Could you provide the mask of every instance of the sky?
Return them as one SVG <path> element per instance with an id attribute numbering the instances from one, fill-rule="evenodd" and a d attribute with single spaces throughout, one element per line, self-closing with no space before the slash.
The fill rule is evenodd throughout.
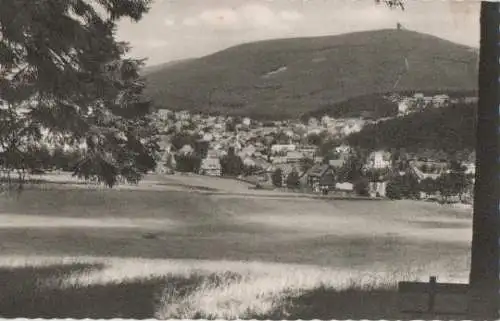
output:
<path id="1" fill-rule="evenodd" d="M 382 4 L 377 5 L 374 0 L 154 0 L 149 12 L 137 23 L 125 19 L 118 24 L 117 37 L 121 40 L 128 41 L 132 47 L 130 54 L 137 58 L 147 58 L 146 64 L 150 66 L 180 59 L 200 57 L 238 44 L 267 39 L 332 35 L 357 31 L 395 28 L 397 23 L 401 23 L 404 28 L 437 36 L 458 43 L 474 47 L 479 47 L 479 1 L 473 0 L 405 0 L 405 10 L 391 9 Z"/>

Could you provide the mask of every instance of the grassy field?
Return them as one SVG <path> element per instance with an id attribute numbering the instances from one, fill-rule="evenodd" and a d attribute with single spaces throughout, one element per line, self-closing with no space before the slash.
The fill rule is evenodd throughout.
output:
<path id="1" fill-rule="evenodd" d="M 419 279 L 434 275 L 441 281 L 466 281 L 467 277 L 471 231 L 471 210 L 449 208 L 429 203 L 406 201 L 360 201 L 307 199 L 274 192 L 252 191 L 242 182 L 186 176 L 173 176 L 165 178 L 151 178 L 137 186 L 127 186 L 111 190 L 59 184 L 50 184 L 29 188 L 19 195 L 3 195 L 0 199 L 0 282 L 8 286 L 0 294 L 0 317 L 187 318 L 376 318 L 400 318 L 395 307 L 395 282 L 406 279 Z"/>

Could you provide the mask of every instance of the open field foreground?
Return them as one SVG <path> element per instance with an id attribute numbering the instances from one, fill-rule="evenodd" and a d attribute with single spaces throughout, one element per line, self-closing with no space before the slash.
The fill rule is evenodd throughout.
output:
<path id="1" fill-rule="evenodd" d="M 403 318 L 397 314 L 395 285 L 398 280 L 424 279 L 436 274 L 439 281 L 466 282 L 468 275 L 468 258 L 471 235 L 471 211 L 412 201 L 359 201 L 301 198 L 275 192 L 251 191 L 244 183 L 195 177 L 171 176 L 163 178 L 150 178 L 136 187 L 129 186 L 111 190 L 60 184 L 47 184 L 29 187 L 19 195 L 2 195 L 0 199 L 0 280 L 6 287 L 0 294 L 0 317 L 149 318 L 323 318 Z"/>

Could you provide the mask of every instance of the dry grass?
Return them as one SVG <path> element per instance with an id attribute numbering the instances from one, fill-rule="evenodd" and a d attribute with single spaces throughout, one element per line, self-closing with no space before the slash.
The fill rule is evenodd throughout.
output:
<path id="1" fill-rule="evenodd" d="M 144 318 L 212 318 L 333 319 L 358 318 L 383 319 L 400 318 L 393 304 L 396 281 L 427 278 L 437 274 L 439 281 L 462 282 L 467 279 L 470 232 L 470 215 L 469 211 L 416 202 L 364 202 L 248 197 L 243 188 L 225 180 L 214 183 L 213 188 L 225 191 L 224 196 L 174 190 L 181 185 L 193 186 L 205 191 L 211 183 L 195 177 L 179 178 L 164 181 L 173 186 L 161 186 L 161 190 L 129 187 L 114 190 L 53 186 L 33 187 L 14 197 L 0 199 L 0 282 L 9 282 L 0 302 L 1 317 Z M 235 194 L 227 194 L 232 187 Z"/>
<path id="2" fill-rule="evenodd" d="M 203 318 L 212 319 L 259 318 L 288 319 L 333 318 L 365 318 L 371 315 L 380 318 L 399 318 L 394 302 L 396 282 L 402 280 L 416 280 L 426 278 L 428 269 L 441 270 L 441 280 L 458 281 L 452 277 L 444 278 L 445 267 L 427 266 L 401 271 L 387 269 L 379 272 L 343 269 L 339 270 L 299 265 L 289 265 L 255 262 L 232 262 L 188 260 L 151 260 L 141 259 L 66 257 L 2 257 L 0 261 L 0 273 L 10 284 L 2 294 L 6 298 L 15 298 L 15 302 L 25 302 L 22 309 L 11 300 L 2 300 L 2 317 L 35 317 L 110 318 L 114 317 L 133 318 Z"/>

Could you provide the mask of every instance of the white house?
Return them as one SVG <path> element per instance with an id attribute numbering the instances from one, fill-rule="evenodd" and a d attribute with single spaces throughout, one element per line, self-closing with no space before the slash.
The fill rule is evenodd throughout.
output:
<path id="1" fill-rule="evenodd" d="M 343 191 L 348 192 L 353 191 L 354 187 L 352 183 L 346 182 L 342 182 L 344 183 L 336 183 L 335 185 L 335 189 L 339 191 Z"/>
<path id="2" fill-rule="evenodd" d="M 307 133 L 308 135 L 313 134 L 320 134 L 324 129 L 321 127 L 316 126 L 312 127 L 312 126 L 308 128 Z"/>
<path id="3" fill-rule="evenodd" d="M 190 113 L 187 111 L 177 111 L 175 115 L 177 120 L 186 121 L 190 119 Z"/>
<path id="4" fill-rule="evenodd" d="M 274 156 L 276 157 L 272 157 L 272 164 L 276 165 L 277 164 L 286 164 L 287 162 L 287 158 L 284 156 Z"/>
<path id="5" fill-rule="evenodd" d="M 424 106 L 429 106 L 427 105 L 433 104 L 433 97 L 426 96 L 425 98 L 424 96 Z"/>
<path id="6" fill-rule="evenodd" d="M 162 156 L 162 161 L 157 163 L 155 170 L 156 173 L 161 174 L 172 172 L 176 167 L 176 162 L 175 158 L 173 154 L 166 154 L 163 158 Z"/>
<path id="7" fill-rule="evenodd" d="M 296 145 L 294 144 L 275 144 L 271 146 L 271 152 L 274 153 L 284 152 L 295 151 L 296 149 Z"/>
<path id="8" fill-rule="evenodd" d="M 309 118 L 308 122 L 308 126 L 313 127 L 317 127 L 319 124 L 318 120 L 314 117 L 310 117 L 312 118 Z"/>
<path id="9" fill-rule="evenodd" d="M 247 157 L 243 158 L 243 164 L 246 166 L 255 166 L 256 164 L 255 160 L 251 157 Z"/>
<path id="10" fill-rule="evenodd" d="M 466 163 L 463 165 L 467 168 L 466 169 L 465 173 L 467 174 L 471 174 L 474 175 L 476 171 L 476 167 L 474 163 Z"/>
<path id="11" fill-rule="evenodd" d="M 246 146 L 241 150 L 242 155 L 244 155 L 244 157 L 249 156 L 253 156 L 255 153 L 257 149 L 256 148 L 254 145 L 251 144 Z"/>
<path id="12" fill-rule="evenodd" d="M 468 103 L 466 104 L 473 103 L 477 103 L 478 101 L 478 97 L 465 97 L 464 99 L 464 103 Z"/>
<path id="13" fill-rule="evenodd" d="M 316 146 L 312 145 L 301 145 L 295 150 L 301 153 L 305 157 L 313 158 L 316 153 L 318 149 Z"/>
<path id="14" fill-rule="evenodd" d="M 329 134 L 334 136 L 339 134 L 339 133 L 337 128 L 333 126 L 328 126 L 326 130 Z"/>
<path id="15" fill-rule="evenodd" d="M 406 98 L 398 102 L 398 114 L 401 115 L 406 115 L 409 111 L 411 107 L 411 103 L 410 99 Z"/>
<path id="16" fill-rule="evenodd" d="M 221 151 L 216 149 L 210 148 L 207 152 L 207 157 L 205 158 L 218 158 L 222 156 L 221 153 Z"/>
<path id="17" fill-rule="evenodd" d="M 321 124 L 326 127 L 330 125 L 331 119 L 328 115 L 324 115 L 321 119 Z"/>
<path id="18" fill-rule="evenodd" d="M 221 166 L 219 158 L 205 158 L 207 159 L 203 159 L 201 165 L 200 170 L 203 175 L 212 176 L 221 176 Z"/>
<path id="19" fill-rule="evenodd" d="M 187 145 L 187 144 L 183 146 L 179 151 L 180 154 L 184 154 L 184 155 L 193 153 L 194 151 L 193 147 L 191 145 Z"/>
<path id="20" fill-rule="evenodd" d="M 369 185 L 369 193 L 371 197 L 384 197 L 386 196 L 386 192 L 387 182 L 370 182 Z"/>
<path id="21" fill-rule="evenodd" d="M 243 117 L 242 124 L 246 126 L 250 126 L 251 124 L 251 119 L 247 117 L 245 117 L 244 119 Z"/>
<path id="22" fill-rule="evenodd" d="M 366 166 L 369 169 L 382 169 L 389 168 L 391 165 L 391 155 L 389 152 L 381 151 L 377 151 L 373 152 L 369 155 L 368 160 Z"/>
<path id="23" fill-rule="evenodd" d="M 449 166 L 447 162 L 441 162 L 429 160 L 425 160 L 417 161 L 419 160 L 410 161 L 409 166 L 412 174 L 420 181 L 429 178 L 436 180 L 440 175 L 449 171 Z"/>
<path id="24" fill-rule="evenodd" d="M 334 148 L 337 153 L 346 154 L 350 153 L 352 150 L 352 148 L 348 145 L 343 144 Z"/>
<path id="25" fill-rule="evenodd" d="M 214 140 L 214 135 L 210 133 L 205 133 L 202 138 L 205 141 L 209 141 L 209 142 Z"/>
<path id="26" fill-rule="evenodd" d="M 300 152 L 296 151 L 288 151 L 285 157 L 287 163 L 297 163 L 301 161 L 304 157 L 304 154 Z"/>
<path id="27" fill-rule="evenodd" d="M 450 98 L 448 95 L 444 94 L 440 95 L 435 95 L 433 98 L 432 102 L 435 107 L 440 107 L 444 106 L 449 102 Z"/>
<path id="28" fill-rule="evenodd" d="M 351 134 L 354 133 L 361 131 L 363 127 L 363 123 L 359 121 L 350 120 L 352 121 L 348 121 L 344 127 L 342 128 L 341 133 L 346 136 Z"/>
<path id="29" fill-rule="evenodd" d="M 159 119 L 164 120 L 168 119 L 168 118 L 171 113 L 171 111 L 166 109 L 159 109 L 157 112 Z"/>
<path id="30" fill-rule="evenodd" d="M 475 178 L 476 168 L 475 163 L 466 163 L 463 165 L 467 168 L 466 169 L 465 173 L 469 175 L 472 175 L 472 180 L 473 184 L 475 182 Z"/>
<path id="31" fill-rule="evenodd" d="M 182 128 L 182 123 L 180 121 L 176 121 L 173 125 L 173 128 L 174 126 L 176 132 L 180 132 Z"/>

